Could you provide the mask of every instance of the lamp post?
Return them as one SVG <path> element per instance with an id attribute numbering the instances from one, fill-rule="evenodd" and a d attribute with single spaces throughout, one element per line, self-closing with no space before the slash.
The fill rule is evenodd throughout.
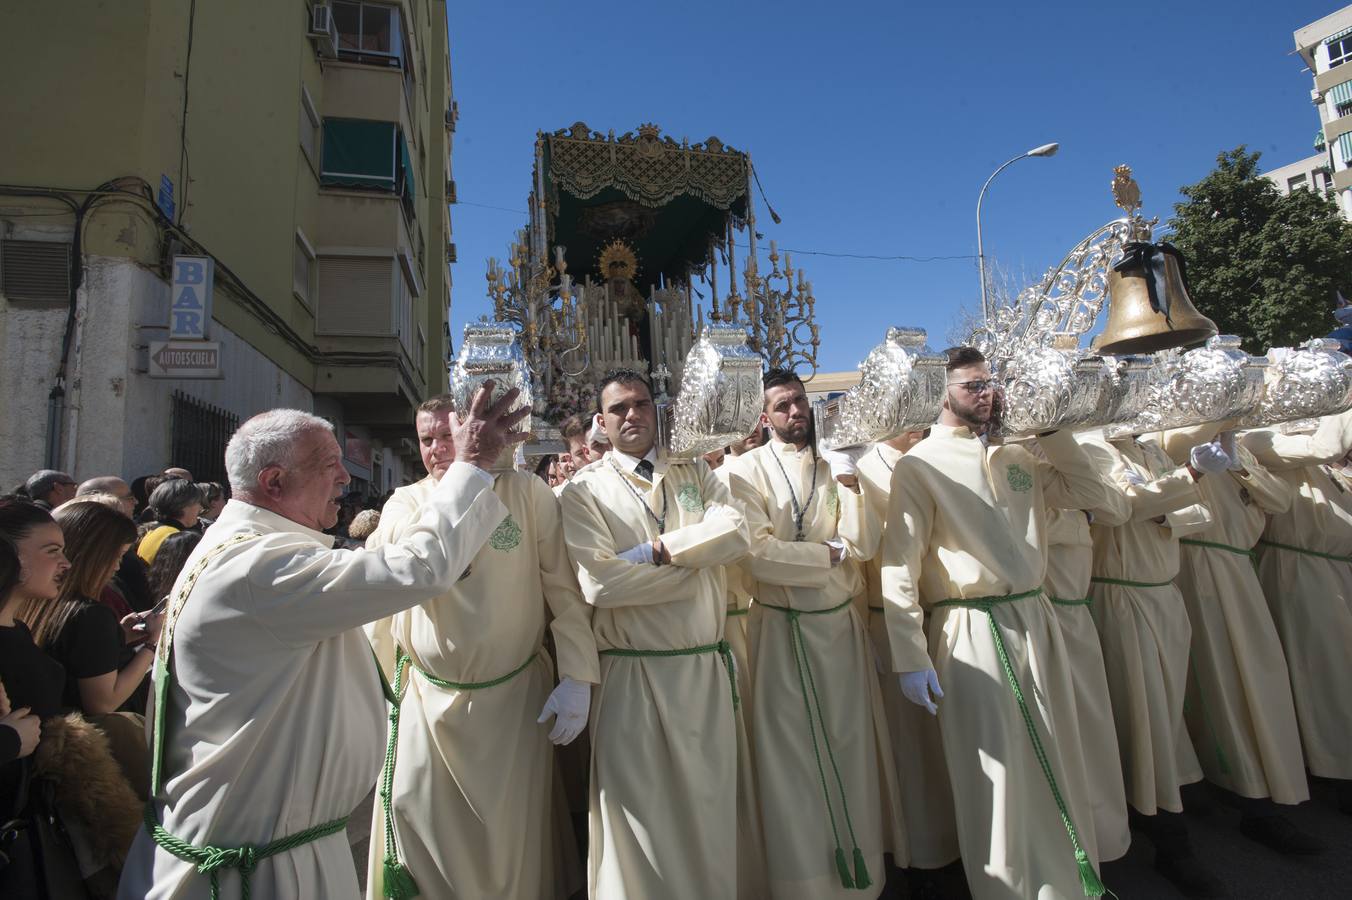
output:
<path id="1" fill-rule="evenodd" d="M 980 273 L 983 322 L 989 326 L 988 289 L 986 279 L 981 221 L 981 210 L 986 190 L 997 175 L 1006 168 L 1021 159 L 1031 157 L 1051 157 L 1059 150 L 1059 143 L 1052 142 L 1027 151 L 1007 161 L 997 168 L 986 181 L 979 194 L 977 206 L 977 226 L 979 273 Z"/>

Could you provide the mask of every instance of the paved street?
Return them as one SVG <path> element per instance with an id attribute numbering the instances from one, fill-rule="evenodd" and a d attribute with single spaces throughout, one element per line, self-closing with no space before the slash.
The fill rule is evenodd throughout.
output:
<path id="1" fill-rule="evenodd" d="M 1226 897 L 1236 900 L 1304 900 L 1352 897 L 1352 818 L 1338 812 L 1332 790 L 1325 784 L 1314 784 L 1312 800 L 1288 814 L 1296 824 L 1325 841 L 1330 849 L 1318 858 L 1285 858 L 1242 837 L 1238 831 L 1238 812 L 1220 805 L 1205 813 L 1187 816 L 1195 846 L 1227 888 Z M 1122 900 L 1174 900 L 1183 896 L 1153 872 L 1153 850 L 1139 837 L 1125 859 L 1109 866 L 1106 875 L 1107 886 Z M 352 815 L 348 830 L 360 881 L 364 887 L 373 796 Z M 910 900 L 906 891 L 893 882 L 883 897 Z"/>

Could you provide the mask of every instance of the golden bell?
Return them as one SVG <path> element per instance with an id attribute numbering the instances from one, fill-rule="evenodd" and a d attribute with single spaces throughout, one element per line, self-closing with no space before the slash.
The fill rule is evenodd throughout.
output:
<path id="1" fill-rule="evenodd" d="M 1218 330 L 1214 322 L 1197 311 L 1188 296 L 1176 257 L 1168 253 L 1160 255 L 1164 269 L 1164 293 L 1169 316 L 1152 308 L 1146 271 L 1139 267 L 1123 272 L 1110 268 L 1108 272 L 1109 316 L 1105 329 L 1091 344 L 1096 351 L 1114 356 L 1142 354 L 1198 343 L 1216 334 Z"/>

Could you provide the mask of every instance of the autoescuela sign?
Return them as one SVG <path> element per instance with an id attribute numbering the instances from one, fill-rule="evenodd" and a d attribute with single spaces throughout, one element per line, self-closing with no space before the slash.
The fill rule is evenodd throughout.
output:
<path id="1" fill-rule="evenodd" d="M 209 256 L 173 256 L 172 273 L 169 336 L 170 341 L 204 341 L 208 339 L 211 317 L 214 274 L 214 260 Z"/>

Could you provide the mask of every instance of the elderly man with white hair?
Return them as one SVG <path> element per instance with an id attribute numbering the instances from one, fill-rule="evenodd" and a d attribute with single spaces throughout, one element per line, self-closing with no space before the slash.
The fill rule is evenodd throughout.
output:
<path id="1" fill-rule="evenodd" d="M 512 429 L 522 414 L 508 414 L 518 392 L 510 391 L 495 404 L 482 388 L 455 427 L 455 459 L 399 539 L 375 550 L 334 550 L 322 529 L 333 526 L 348 475 L 329 422 L 303 412 L 277 409 L 251 418 L 233 436 L 225 452 L 233 498 L 187 562 L 172 594 L 156 658 L 152 739 L 152 798 L 123 872 L 120 898 L 217 897 L 223 882 L 236 881 L 244 898 L 356 897 L 359 885 L 344 831 L 347 817 L 371 789 L 381 768 L 386 702 L 377 666 L 360 626 L 446 593 L 507 514 L 485 469 L 509 443 L 525 437 Z"/>

